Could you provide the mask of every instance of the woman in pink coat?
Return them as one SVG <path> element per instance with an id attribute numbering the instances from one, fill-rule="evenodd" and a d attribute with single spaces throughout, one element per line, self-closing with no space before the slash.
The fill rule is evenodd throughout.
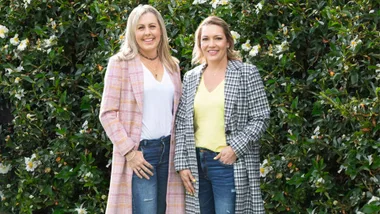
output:
<path id="1" fill-rule="evenodd" d="M 113 144 L 112 171 L 106 213 L 113 214 L 122 214 L 127 213 L 140 214 L 155 213 L 159 214 L 170 213 L 174 214 L 184 213 L 184 190 L 181 181 L 174 168 L 173 160 L 175 145 L 173 131 L 174 117 L 181 94 L 181 83 L 178 62 L 170 55 L 167 34 L 162 16 L 156 9 L 148 5 L 140 5 L 131 12 L 128 20 L 123 43 L 118 53 L 110 58 L 104 82 L 104 88 L 100 112 L 100 120 L 102 125 Z"/>

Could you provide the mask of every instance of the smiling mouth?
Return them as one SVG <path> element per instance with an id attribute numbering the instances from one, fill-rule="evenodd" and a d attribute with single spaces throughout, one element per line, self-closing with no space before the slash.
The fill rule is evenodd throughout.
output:
<path id="1" fill-rule="evenodd" d="M 209 50 L 208 53 L 213 54 L 215 54 L 219 51 L 217 50 Z"/>
<path id="2" fill-rule="evenodd" d="M 150 39 L 145 39 L 142 41 L 146 42 L 150 42 L 154 40 L 153 38 L 148 38 Z"/>

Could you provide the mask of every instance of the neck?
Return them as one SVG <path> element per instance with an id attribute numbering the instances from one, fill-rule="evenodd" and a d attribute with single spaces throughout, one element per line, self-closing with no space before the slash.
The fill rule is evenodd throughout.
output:
<path id="1" fill-rule="evenodd" d="M 149 53 L 144 53 L 146 52 L 139 51 L 140 56 L 144 58 L 152 61 L 158 58 L 158 51 L 154 51 Z"/>
<path id="2" fill-rule="evenodd" d="M 211 70 L 225 70 L 227 66 L 228 62 L 227 58 L 226 60 L 224 60 L 216 62 L 207 62 L 207 68 Z"/>

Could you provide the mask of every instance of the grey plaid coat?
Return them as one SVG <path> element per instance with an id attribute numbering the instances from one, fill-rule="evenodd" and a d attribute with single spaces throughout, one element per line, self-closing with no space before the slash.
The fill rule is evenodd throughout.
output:
<path id="1" fill-rule="evenodd" d="M 255 66 L 243 63 L 239 61 L 228 61 L 227 71 L 226 71 L 224 91 L 225 95 L 225 131 L 227 144 L 231 146 L 237 155 L 238 159 L 234 166 L 234 174 L 236 194 L 236 203 L 235 214 L 248 214 L 265 213 L 260 188 L 260 175 L 259 140 L 266 128 L 269 120 L 270 110 L 262 81 L 259 72 Z M 193 113 L 194 99 L 205 65 L 200 65 L 185 74 L 183 84 L 183 92 L 178 109 L 176 117 L 176 134 L 175 167 L 177 171 L 185 169 L 190 169 L 197 182 L 195 184 L 195 195 L 193 196 L 186 194 L 186 213 L 200 213 L 198 193 L 199 192 L 197 163 L 195 146 Z"/>

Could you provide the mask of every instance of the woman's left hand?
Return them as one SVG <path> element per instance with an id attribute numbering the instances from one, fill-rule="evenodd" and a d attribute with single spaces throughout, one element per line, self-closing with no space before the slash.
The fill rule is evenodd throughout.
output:
<path id="1" fill-rule="evenodd" d="M 224 164 L 231 165 L 236 162 L 237 158 L 236 155 L 231 146 L 228 146 L 222 149 L 222 151 L 213 159 L 218 160 L 218 159 Z"/>

